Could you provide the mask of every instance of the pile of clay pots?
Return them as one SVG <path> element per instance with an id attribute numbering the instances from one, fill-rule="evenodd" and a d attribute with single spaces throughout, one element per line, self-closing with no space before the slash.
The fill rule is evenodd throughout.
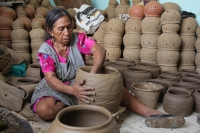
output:
<path id="1" fill-rule="evenodd" d="M 195 46 L 197 53 L 195 57 L 196 70 L 199 75 L 200 73 L 200 28 L 199 26 L 196 30 L 196 34 L 198 38 L 197 39 L 195 43 Z"/>

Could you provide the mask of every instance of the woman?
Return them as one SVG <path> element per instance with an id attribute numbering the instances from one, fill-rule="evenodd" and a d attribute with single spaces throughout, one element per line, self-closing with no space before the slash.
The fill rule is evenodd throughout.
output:
<path id="1" fill-rule="evenodd" d="M 46 17 L 46 23 L 47 41 L 41 45 L 38 52 L 38 56 L 43 73 L 45 78 L 42 79 L 36 88 L 33 94 L 31 101 L 32 105 L 31 106 L 32 110 L 40 116 L 43 120 L 47 120 L 54 119 L 59 111 L 67 106 L 71 106 L 77 104 L 77 98 L 89 104 L 95 99 L 90 98 L 91 95 L 95 95 L 94 91 L 93 93 L 94 88 L 87 87 L 82 87 L 84 81 L 80 83 L 74 83 L 76 71 L 80 66 L 84 66 L 84 54 L 93 54 L 94 58 L 94 63 L 92 68 L 91 73 L 98 73 L 104 63 L 106 50 L 99 45 L 93 40 L 89 38 L 83 33 L 73 33 L 73 23 L 69 14 L 69 13 L 64 10 L 59 8 L 55 8 L 48 13 Z M 149 116 L 155 114 L 163 114 L 156 110 L 150 108 L 146 106 L 140 102 L 124 88 L 122 101 L 120 106 L 125 106 L 128 110 L 132 111 L 142 116 Z"/>

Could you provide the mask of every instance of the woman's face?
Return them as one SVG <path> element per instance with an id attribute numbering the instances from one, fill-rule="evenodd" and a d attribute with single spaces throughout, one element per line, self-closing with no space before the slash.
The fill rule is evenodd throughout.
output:
<path id="1" fill-rule="evenodd" d="M 69 43 L 71 40 L 73 28 L 73 24 L 67 16 L 64 16 L 62 17 L 55 22 L 52 30 L 53 31 L 49 31 L 52 36 L 53 36 L 55 40 L 54 39 L 55 43 L 60 43 L 65 45 L 69 44 Z"/>

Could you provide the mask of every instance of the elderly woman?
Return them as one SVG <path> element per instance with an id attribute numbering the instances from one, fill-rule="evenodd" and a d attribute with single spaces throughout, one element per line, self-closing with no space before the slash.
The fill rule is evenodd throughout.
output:
<path id="1" fill-rule="evenodd" d="M 46 26 L 47 38 L 46 42 L 42 44 L 38 51 L 38 56 L 41 67 L 44 74 L 44 78 L 40 81 L 33 94 L 31 101 L 31 107 L 33 111 L 39 115 L 43 120 L 47 120 L 54 119 L 59 111 L 64 108 L 68 106 L 77 105 L 77 98 L 89 104 L 95 99 L 90 98 L 91 95 L 95 95 L 94 88 L 90 88 L 82 87 L 84 82 L 79 83 L 75 83 L 74 81 L 76 74 L 77 69 L 82 66 L 84 66 L 84 54 L 92 54 L 94 57 L 94 63 L 92 68 L 91 73 L 98 73 L 104 63 L 106 50 L 96 43 L 93 39 L 89 38 L 83 33 L 73 33 L 73 23 L 71 18 L 68 12 L 60 8 L 55 8 L 48 13 L 46 17 Z M 125 106 L 129 110 L 138 114 L 142 116 L 149 116 L 155 114 L 161 114 L 161 112 L 150 108 L 146 106 L 140 102 L 124 88 L 123 97 L 121 102 L 121 106 Z"/>

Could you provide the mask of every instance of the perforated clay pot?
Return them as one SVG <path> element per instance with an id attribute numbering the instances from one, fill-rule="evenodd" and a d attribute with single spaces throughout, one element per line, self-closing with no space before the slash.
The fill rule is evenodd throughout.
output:
<path id="1" fill-rule="evenodd" d="M 106 33 L 114 33 L 122 36 L 124 34 L 125 28 L 124 22 L 120 19 L 116 18 L 113 18 L 109 20 L 106 26 Z"/>
<path id="2" fill-rule="evenodd" d="M 180 53 L 181 56 L 179 64 L 180 63 L 182 65 L 190 65 L 195 63 L 195 59 L 196 53 L 194 50 L 182 50 Z"/>
<path id="3" fill-rule="evenodd" d="M 177 66 L 178 63 L 180 59 L 180 53 L 177 51 L 172 51 L 158 50 L 157 55 L 157 59 L 158 65 L 169 66 Z"/>
<path id="4" fill-rule="evenodd" d="M 146 17 L 160 17 L 160 15 L 161 15 L 163 11 L 163 7 L 162 6 L 159 2 L 155 1 L 151 1 L 147 3 L 144 7 L 144 13 Z"/>
<path id="5" fill-rule="evenodd" d="M 145 17 L 142 22 L 142 33 L 149 33 L 160 34 L 161 33 L 161 29 L 160 18 L 156 17 Z"/>
<path id="6" fill-rule="evenodd" d="M 175 10 L 179 12 L 180 14 L 181 12 L 180 6 L 176 3 L 172 2 L 166 2 L 163 4 L 162 5 L 164 9 L 164 11 L 169 10 Z"/>
<path id="7" fill-rule="evenodd" d="M 126 33 L 136 33 L 141 34 L 142 33 L 142 29 L 141 24 L 142 24 L 142 20 L 134 19 L 128 19 L 128 20 L 125 24 L 125 29 Z"/>
<path id="8" fill-rule="evenodd" d="M 140 5 L 133 5 L 129 8 L 128 13 L 130 17 L 130 18 L 139 19 L 140 20 L 144 18 L 144 6 Z"/>
<path id="9" fill-rule="evenodd" d="M 147 48 L 143 47 L 141 50 L 140 54 L 140 58 L 142 62 L 158 63 L 157 62 L 157 55 L 158 49 L 156 48 Z"/>
<path id="10" fill-rule="evenodd" d="M 181 49 L 184 50 L 195 50 L 195 46 L 196 38 L 195 36 L 180 36 L 182 41 L 182 45 Z"/>
<path id="11" fill-rule="evenodd" d="M 123 43 L 126 48 L 140 48 L 141 47 L 140 42 L 141 38 L 141 34 L 130 34 L 128 33 L 124 35 L 123 38 Z"/>
<path id="12" fill-rule="evenodd" d="M 135 60 L 140 60 L 140 54 L 141 48 L 125 48 L 123 51 L 123 57 L 125 58 L 129 58 Z"/>
<path id="13" fill-rule="evenodd" d="M 180 35 L 195 35 L 196 34 L 196 30 L 198 26 L 196 19 L 191 17 L 186 18 L 182 19 L 180 31 Z"/>
<path id="14" fill-rule="evenodd" d="M 164 12 L 163 12 L 161 16 L 161 25 L 166 24 L 180 24 L 181 22 L 181 15 L 178 11 L 174 10 L 168 10 Z"/>
<path id="15" fill-rule="evenodd" d="M 163 33 L 173 33 L 177 34 L 178 33 L 180 28 L 180 24 L 176 24 L 170 23 L 172 24 L 164 24 L 162 25 L 162 29 Z"/>

